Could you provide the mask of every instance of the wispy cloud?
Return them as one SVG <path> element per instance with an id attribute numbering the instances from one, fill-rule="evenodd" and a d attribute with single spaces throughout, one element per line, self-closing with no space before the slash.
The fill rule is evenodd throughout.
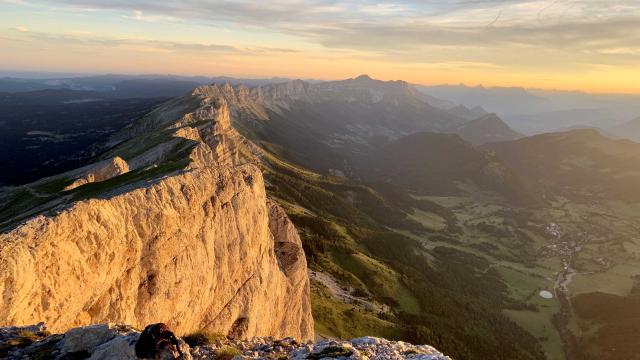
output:
<path id="1" fill-rule="evenodd" d="M 84 9 L 122 11 L 124 17 L 141 21 L 163 21 L 169 19 L 197 20 L 205 23 L 230 22 L 248 26 L 267 27 L 271 30 L 300 37 L 326 47 L 394 53 L 413 50 L 418 51 L 431 46 L 471 46 L 483 48 L 513 46 L 543 48 L 559 52 L 586 52 L 610 55 L 605 49 L 620 48 L 634 48 L 640 45 L 640 2 L 633 0 L 620 0 L 613 3 L 606 1 L 606 11 L 602 11 L 603 2 L 591 0 L 436 0 L 427 2 L 410 0 L 383 3 L 371 1 L 276 0 L 267 2 L 216 0 L 161 0 L 91 0 L 41 1 L 33 0 L 33 3 L 46 4 L 55 3 Z M 384 17 L 384 22 L 377 18 Z"/>
<path id="2" fill-rule="evenodd" d="M 187 52 L 217 54 L 242 54 L 246 55 L 264 53 L 290 53 L 297 51 L 293 49 L 264 47 L 249 47 L 241 48 L 228 45 L 218 44 L 188 43 L 183 42 L 165 41 L 128 36 L 113 37 L 103 36 L 97 36 L 93 32 L 81 31 L 73 31 L 65 33 L 50 33 L 31 31 L 25 28 L 15 28 L 14 31 L 19 35 L 21 40 L 26 40 L 41 41 L 51 45 L 58 45 L 62 44 L 71 45 L 83 45 L 105 47 L 127 47 L 149 52 Z"/>
<path id="3" fill-rule="evenodd" d="M 174 22 L 178 19 L 170 16 L 147 15 L 143 11 L 139 10 L 133 10 L 131 15 L 125 14 L 120 16 L 125 19 L 140 21 L 147 22 Z"/>

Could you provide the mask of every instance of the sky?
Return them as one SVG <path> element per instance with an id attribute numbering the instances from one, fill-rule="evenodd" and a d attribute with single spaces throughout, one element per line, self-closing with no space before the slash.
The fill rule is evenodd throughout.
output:
<path id="1" fill-rule="evenodd" d="M 383 80 L 401 79 L 418 84 L 460 84 L 494 86 L 514 86 L 594 92 L 640 93 L 640 0 L 434 0 L 430 1 L 402 0 L 388 2 L 331 0 L 274 0 L 270 1 L 192 0 L 0 0 L 0 69 L 63 72 L 204 75 L 222 75 L 244 77 L 283 77 L 327 80 L 349 78 L 365 73 Z"/>

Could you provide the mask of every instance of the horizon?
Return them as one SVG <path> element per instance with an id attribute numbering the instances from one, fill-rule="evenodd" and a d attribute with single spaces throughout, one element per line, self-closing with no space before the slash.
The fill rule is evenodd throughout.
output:
<path id="1" fill-rule="evenodd" d="M 191 78 L 226 78 L 240 80 L 267 80 L 294 81 L 298 80 L 308 82 L 321 82 L 342 81 L 356 78 L 360 76 L 367 76 L 374 80 L 385 81 L 404 81 L 413 86 L 436 87 L 456 87 L 494 89 L 519 89 L 527 91 L 533 91 L 567 93 L 583 94 L 588 95 L 635 96 L 640 95 L 640 90 L 637 92 L 588 91 L 579 89 L 570 89 L 527 87 L 516 85 L 504 86 L 494 85 L 462 83 L 413 83 L 403 79 L 383 79 L 367 74 L 359 74 L 343 78 L 329 78 L 327 79 L 275 76 L 265 76 L 240 74 L 236 75 L 222 74 L 213 74 L 209 75 L 195 74 L 149 73 L 103 72 L 104 73 L 94 72 L 77 73 L 65 72 L 53 72 L 32 70 L 28 69 L 24 70 L 12 70 L 0 69 L 0 79 L 53 80 L 67 78 L 75 78 L 109 76 L 151 77 L 162 78 L 160 77 Z"/>
<path id="2" fill-rule="evenodd" d="M 195 2 L 132 2 L 77 0 L 70 1 L 0 0 L 0 42 L 7 53 L 0 61 L 1 69 L 102 74 L 174 74 L 178 76 L 218 76 L 266 78 L 276 77 L 310 79 L 325 81 L 349 78 L 362 73 L 381 80 L 401 79 L 413 84 L 432 85 L 459 85 L 493 87 L 516 87 L 557 91 L 579 91 L 598 94 L 640 94 L 640 72 L 634 70 L 640 60 L 640 42 L 632 30 L 639 19 L 640 3 L 624 0 L 612 5 L 602 1 L 574 1 L 522 0 L 436 1 L 425 4 L 407 0 L 383 3 L 368 1 L 326 1 L 280 0 L 259 7 L 247 1 L 223 2 L 214 0 Z M 607 6 L 607 14 L 600 13 L 601 6 Z"/>

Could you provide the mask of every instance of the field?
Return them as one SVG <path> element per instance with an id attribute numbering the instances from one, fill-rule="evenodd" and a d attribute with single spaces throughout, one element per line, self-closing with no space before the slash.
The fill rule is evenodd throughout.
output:
<path id="1" fill-rule="evenodd" d="M 426 212 L 419 209 L 413 209 L 412 213 L 408 216 L 412 219 L 418 222 L 422 225 L 427 229 L 436 231 L 440 231 L 445 229 L 446 225 L 446 220 L 436 214 L 430 212 Z"/>
<path id="2" fill-rule="evenodd" d="M 612 329 L 591 318 L 586 319 L 573 312 L 571 308 L 562 308 L 558 298 L 544 299 L 539 296 L 539 291 L 546 290 L 554 293 L 566 286 L 567 293 L 559 292 L 562 296 L 575 299 L 577 295 L 591 296 L 595 292 L 620 296 L 624 298 L 631 296 L 633 290 L 639 288 L 640 270 L 640 242 L 636 234 L 640 224 L 638 213 L 640 206 L 619 202 L 580 204 L 561 198 L 544 208 L 526 212 L 524 221 L 523 214 L 493 197 L 475 191 L 464 195 L 443 197 L 412 194 L 415 199 L 432 201 L 453 211 L 455 220 L 460 229 L 454 240 L 434 235 L 434 227 L 431 222 L 422 222 L 427 231 L 418 236 L 408 231 L 397 230 L 405 235 L 422 240 L 424 246 L 429 249 L 439 246 L 449 247 L 488 259 L 508 287 L 511 299 L 527 304 L 525 309 L 504 308 L 503 313 L 538 339 L 549 359 L 563 359 L 568 345 L 561 335 L 561 330 L 577 339 L 578 343 L 589 341 L 593 342 L 596 333 L 610 340 L 616 337 L 607 336 L 607 331 L 619 333 L 619 329 Z M 568 320 L 561 325 L 554 323 L 554 317 L 569 313 Z M 551 225 L 559 229 L 557 235 L 548 229 Z M 611 358 L 604 354 L 598 354 L 603 358 Z M 588 303 L 581 299 L 584 308 Z M 579 356 L 574 352 L 572 357 Z"/>
<path id="3" fill-rule="evenodd" d="M 338 282 L 342 291 L 360 300 L 354 303 L 343 301 L 322 284 L 313 281 L 312 302 L 317 331 L 322 335 L 346 338 L 369 334 L 401 339 L 417 343 L 428 343 L 457 358 L 484 359 L 489 354 L 500 354 L 504 358 L 539 359 L 544 358 L 534 339 L 501 312 L 501 305 L 525 308 L 523 301 L 509 299 L 509 288 L 499 280 L 499 273 L 490 265 L 494 262 L 503 263 L 501 256 L 514 256 L 506 246 L 497 246 L 497 254 L 481 229 L 470 219 L 474 232 L 467 234 L 452 233 L 458 225 L 457 215 L 432 201 L 394 193 L 379 192 L 366 186 L 336 177 L 322 176 L 266 153 L 264 169 L 269 195 L 282 204 L 300 232 L 311 271 L 329 275 Z M 497 224 L 502 218 L 498 213 L 503 207 L 496 205 L 487 210 L 475 205 L 475 211 L 493 217 L 492 223 Z M 379 304 L 387 309 L 373 311 L 363 304 Z M 472 204 L 474 199 L 464 199 L 465 203 Z"/>

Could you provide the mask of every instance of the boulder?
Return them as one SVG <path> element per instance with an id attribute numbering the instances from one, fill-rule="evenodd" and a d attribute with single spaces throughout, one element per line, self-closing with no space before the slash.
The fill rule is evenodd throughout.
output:
<path id="1" fill-rule="evenodd" d="M 135 351 L 135 345 L 139 338 L 140 334 L 136 332 L 131 333 L 123 336 L 118 336 L 107 342 L 97 347 L 89 359 L 90 360 L 108 360 L 112 359 L 127 360 L 137 360 L 138 358 Z"/>
<path id="2" fill-rule="evenodd" d="M 112 324 L 98 324 L 71 329 L 65 333 L 63 340 L 61 351 L 61 355 L 72 353 L 85 352 L 92 353 L 96 347 L 107 342 L 115 337 L 118 333 L 117 328 Z"/>

